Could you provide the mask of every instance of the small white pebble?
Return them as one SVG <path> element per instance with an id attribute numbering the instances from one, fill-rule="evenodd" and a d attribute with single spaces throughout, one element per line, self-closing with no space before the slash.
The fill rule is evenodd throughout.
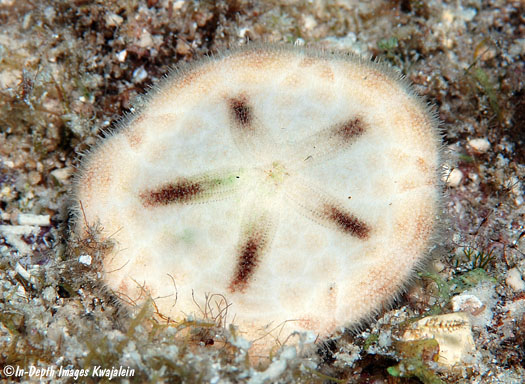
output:
<path id="1" fill-rule="evenodd" d="M 81 255 L 78 260 L 79 262 L 85 265 L 91 265 L 92 257 L 88 255 Z"/>
<path id="2" fill-rule="evenodd" d="M 459 186 L 463 178 L 463 174 L 459 169 L 455 168 L 446 177 L 446 182 L 450 187 L 454 187 L 454 188 Z"/>
<path id="3" fill-rule="evenodd" d="M 179 39 L 177 42 L 176 48 L 176 52 L 181 55 L 187 55 L 191 53 L 191 46 L 188 44 L 183 40 Z"/>
<path id="4" fill-rule="evenodd" d="M 56 297 L 56 292 L 55 290 L 51 285 L 43 290 L 42 295 L 43 299 L 49 302 L 53 301 Z"/>
<path id="5" fill-rule="evenodd" d="M 164 350 L 167 357 L 173 360 L 175 360 L 178 358 L 179 350 L 177 346 L 175 345 L 168 345 Z"/>
<path id="6" fill-rule="evenodd" d="M 453 21 L 455 17 L 453 13 L 448 9 L 446 9 L 442 12 L 441 17 L 442 15 L 442 20 L 447 26 L 451 24 Z"/>
<path id="7" fill-rule="evenodd" d="M 522 278 L 520 271 L 516 268 L 511 268 L 507 273 L 506 281 L 507 285 L 515 291 L 518 291 L 525 290 L 525 283 Z"/>
<path id="8" fill-rule="evenodd" d="M 138 46 L 143 48 L 147 48 L 152 46 L 153 44 L 153 40 L 151 35 L 148 30 L 144 29 L 143 29 L 139 40 L 137 43 Z"/>
<path id="9" fill-rule="evenodd" d="M 182 8 L 185 2 L 185 0 L 178 0 L 171 4 L 169 5 L 173 7 L 173 10 L 178 10 Z"/>
<path id="10" fill-rule="evenodd" d="M 458 14 L 466 21 L 469 22 L 473 20 L 477 13 L 477 10 L 474 8 L 467 8 Z"/>
<path id="11" fill-rule="evenodd" d="M 390 347 L 388 346 L 392 345 L 392 340 L 391 331 L 384 331 L 380 332 L 378 340 L 378 345 L 383 348 Z"/>
<path id="12" fill-rule="evenodd" d="M 54 7 L 50 6 L 44 9 L 44 15 L 49 22 L 53 22 L 56 16 L 56 11 Z"/>
<path id="13" fill-rule="evenodd" d="M 107 13 L 105 17 L 105 21 L 108 26 L 114 27 L 119 26 L 122 24 L 123 20 L 124 19 L 120 16 L 114 13 Z"/>
<path id="14" fill-rule="evenodd" d="M 477 297 L 471 294 L 460 294 L 462 295 L 457 295 L 452 298 L 452 307 L 454 312 L 460 312 L 458 311 L 467 312 L 471 314 L 475 315 L 481 311 L 484 306 L 481 300 Z"/>
<path id="15" fill-rule="evenodd" d="M 125 49 L 116 54 L 117 60 L 120 62 L 124 62 L 127 56 L 127 50 Z"/>
<path id="16" fill-rule="evenodd" d="M 0 198 L 5 201 L 9 201 L 13 200 L 16 195 L 11 187 L 6 185 L 1 189 L 0 190 Z"/>
<path id="17" fill-rule="evenodd" d="M 245 27 L 243 27 L 238 29 L 238 34 L 237 32 L 238 37 L 243 38 L 245 37 L 247 31 L 249 31 L 249 29 Z"/>
<path id="18" fill-rule="evenodd" d="M 303 17 L 303 23 L 305 30 L 310 30 L 314 29 L 317 25 L 317 23 L 314 17 L 310 15 Z"/>
<path id="19" fill-rule="evenodd" d="M 468 145 L 474 150 L 479 153 L 483 153 L 487 152 L 490 148 L 490 143 L 487 139 L 483 138 L 476 138 L 478 139 L 473 139 L 468 141 Z"/>
<path id="20" fill-rule="evenodd" d="M 31 277 L 30 273 L 23 267 L 22 266 L 21 264 L 17 263 L 15 267 L 15 270 L 21 277 L 27 281 L 29 281 Z"/>
<path id="21" fill-rule="evenodd" d="M 22 26 L 23 29 L 26 30 L 32 25 L 32 17 L 33 17 L 32 13 L 29 13 L 25 15 L 23 19 Z"/>
<path id="22" fill-rule="evenodd" d="M 42 174 L 36 171 L 31 171 L 28 175 L 28 181 L 30 184 L 31 185 L 37 185 L 42 179 Z"/>
<path id="23" fill-rule="evenodd" d="M 71 175 L 73 170 L 71 167 L 66 167 L 64 168 L 56 169 L 51 172 L 50 174 L 55 180 L 57 182 L 60 184 L 65 184 Z"/>
<path id="24" fill-rule="evenodd" d="M 17 295 L 20 297 L 26 298 L 26 292 L 25 288 L 21 285 L 19 285 L 16 290 Z"/>
<path id="25" fill-rule="evenodd" d="M 133 78 L 133 82 L 135 83 L 139 83 L 143 81 L 147 78 L 148 74 L 144 67 L 139 67 L 141 68 L 138 68 L 134 71 L 132 76 Z"/>

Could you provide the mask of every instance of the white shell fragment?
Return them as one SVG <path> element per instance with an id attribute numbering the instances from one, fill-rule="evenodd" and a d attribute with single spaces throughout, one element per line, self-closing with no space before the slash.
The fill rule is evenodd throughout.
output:
<path id="1" fill-rule="evenodd" d="M 474 150 L 479 153 L 483 153 L 487 152 L 490 148 L 490 142 L 485 138 L 477 138 L 468 141 L 468 145 Z"/>
<path id="2" fill-rule="evenodd" d="M 86 265 L 91 265 L 92 260 L 91 256 L 87 255 L 80 255 L 78 259 L 79 263 Z"/>
<path id="3" fill-rule="evenodd" d="M 43 215 L 27 214 L 19 213 L 17 217 L 18 224 L 24 226 L 49 226 L 51 225 L 50 220 L 50 215 Z"/>
<path id="4" fill-rule="evenodd" d="M 506 280 L 507 285 L 513 289 L 515 291 L 520 291 L 525 290 L 525 283 L 522 278 L 520 271 L 516 268 L 513 268 L 509 270 L 508 269 L 507 274 Z"/>
<path id="5" fill-rule="evenodd" d="M 446 314 L 426 317 L 412 324 L 410 329 L 406 330 L 402 337 L 402 341 L 407 341 L 429 339 L 435 339 L 439 345 L 439 356 L 438 363 L 447 366 L 453 366 L 457 364 L 465 364 L 472 360 L 475 350 L 475 346 L 472 334 L 471 323 L 468 315 L 464 311 Z"/>
<path id="6" fill-rule="evenodd" d="M 284 340 L 294 331 L 312 331 L 323 338 L 342 326 L 350 326 L 367 318 L 395 296 L 425 254 L 434 228 L 440 194 L 438 169 L 440 140 L 436 121 L 425 104 L 389 68 L 353 56 L 290 48 L 270 48 L 258 46 L 200 62 L 188 70 L 180 70 L 151 95 L 143 109 L 102 142 L 84 160 L 77 181 L 77 233 L 86 235 L 85 221 L 91 225 L 99 223 L 105 235 L 117 244 L 104 258 L 104 282 L 127 302 L 140 303 L 150 294 L 160 312 L 174 320 L 203 316 L 207 295 L 227 300 L 227 320 L 239 326 L 239 332 L 261 352 Z"/>
<path id="7" fill-rule="evenodd" d="M 461 294 L 453 297 L 451 301 L 453 310 L 455 312 L 466 312 L 471 314 L 475 316 L 485 310 L 485 306 L 481 300 L 477 296 L 470 294 Z"/>
<path id="8" fill-rule="evenodd" d="M 445 180 L 447 184 L 451 187 L 457 187 L 460 185 L 463 178 L 463 173 L 458 169 L 456 168 L 451 170 L 448 174 L 449 175 L 445 175 Z"/>

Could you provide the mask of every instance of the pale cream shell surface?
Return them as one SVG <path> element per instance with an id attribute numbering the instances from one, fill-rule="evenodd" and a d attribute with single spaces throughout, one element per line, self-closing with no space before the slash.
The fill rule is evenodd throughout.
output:
<path id="1" fill-rule="evenodd" d="M 263 351 L 296 330 L 312 331 L 323 338 L 341 326 L 353 325 L 368 317 L 395 296 L 425 256 L 436 220 L 440 195 L 438 177 L 440 139 L 435 120 L 420 99 L 386 67 L 350 56 L 301 50 L 256 47 L 207 60 L 174 76 L 153 93 L 140 113 L 94 148 L 84 161 L 77 181 L 76 202 L 84 208 L 75 230 L 85 234 L 84 216 L 89 224 L 100 223 L 103 236 L 112 238 L 116 246 L 104 257 L 104 282 L 126 301 L 141 302 L 150 294 L 161 314 L 177 321 L 192 315 L 200 319 L 207 294 L 221 294 L 229 303 L 227 319 L 239 327 L 239 332 Z M 367 229 L 358 233 L 348 220 L 319 209 L 332 204 Z M 180 190 L 168 200 L 146 198 L 170 186 Z M 335 128 L 347 122 L 360 129 L 346 136 Z M 247 246 L 243 232 L 265 239 Z M 229 180 L 216 189 L 198 181 Z M 196 180 L 183 188 L 177 180 Z M 238 271 L 248 261 L 246 274 Z M 247 280 L 235 286 L 235 277 Z"/>

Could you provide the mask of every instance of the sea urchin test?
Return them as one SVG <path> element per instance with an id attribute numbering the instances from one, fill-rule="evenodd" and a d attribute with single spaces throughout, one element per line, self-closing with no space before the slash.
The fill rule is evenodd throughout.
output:
<path id="1" fill-rule="evenodd" d="M 147 98 L 146 104 L 88 154 L 82 164 L 76 184 L 77 217 L 75 231 L 81 236 L 87 236 L 86 223 L 102 227 L 102 236 L 113 239 L 115 246 L 103 256 L 103 275 L 106 284 L 127 302 L 141 303 L 148 295 L 153 299 L 160 314 L 179 322 L 191 315 L 200 318 L 208 296 L 216 294 L 228 301 L 228 318 L 259 352 L 269 349 L 295 331 L 311 331 L 321 338 L 366 319 L 396 295 L 426 254 L 435 224 L 439 201 L 439 135 L 436 121 L 427 107 L 390 68 L 346 54 L 320 52 L 316 50 L 257 46 L 202 61 L 175 73 Z"/>

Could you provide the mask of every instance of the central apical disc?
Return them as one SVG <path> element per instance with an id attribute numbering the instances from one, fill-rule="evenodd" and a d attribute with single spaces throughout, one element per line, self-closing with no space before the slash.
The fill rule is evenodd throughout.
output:
<path id="1" fill-rule="evenodd" d="M 233 321 L 245 337 L 255 341 L 256 348 L 263 351 L 295 330 L 310 330 L 324 337 L 340 326 L 351 325 L 367 317 L 396 294 L 426 251 L 435 221 L 438 202 L 439 140 L 435 122 L 424 105 L 388 68 L 355 57 L 307 50 L 256 47 L 199 63 L 175 75 L 151 96 L 143 110 L 93 150 L 81 167 L 76 198 L 81 201 L 88 224 L 100 222 L 104 235 L 115 240 L 116 246 L 104 257 L 105 282 L 127 302 L 140 302 L 150 295 L 161 313 L 177 321 L 191 314 L 202 318 L 208 295 L 224 298 L 229 304 L 226 322 Z M 78 218 L 76 232 L 85 233 L 84 219 Z"/>

